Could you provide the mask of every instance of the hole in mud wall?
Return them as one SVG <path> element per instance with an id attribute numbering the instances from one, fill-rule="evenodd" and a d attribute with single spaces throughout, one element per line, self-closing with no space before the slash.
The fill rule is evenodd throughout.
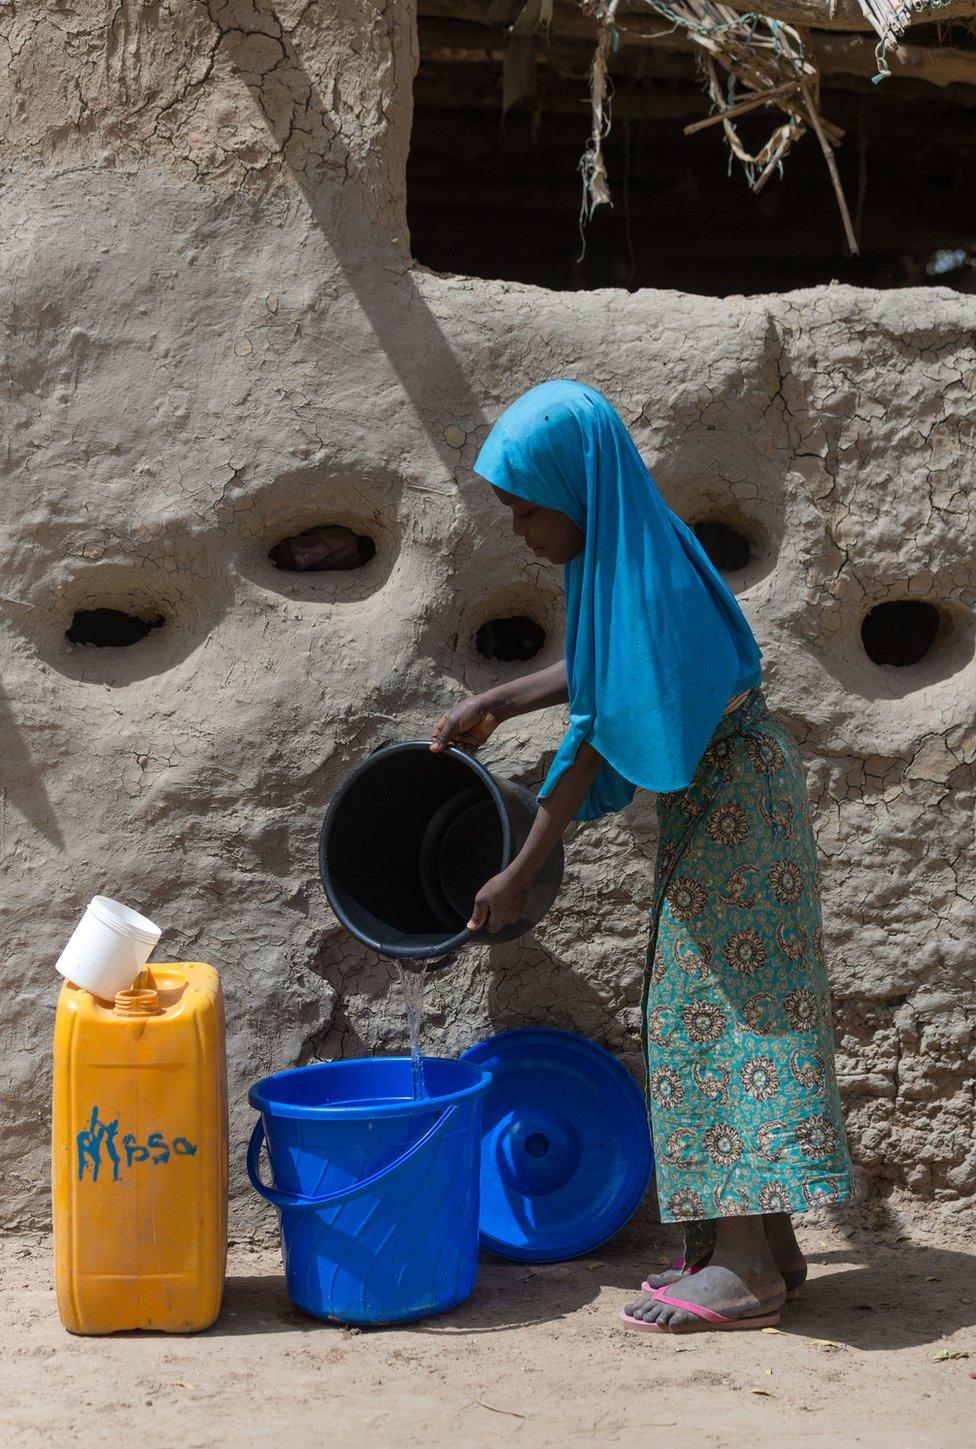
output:
<path id="1" fill-rule="evenodd" d="M 65 632 L 65 636 L 71 644 L 94 646 L 98 648 L 119 648 L 130 647 L 143 639 L 153 630 L 161 627 L 165 622 L 162 617 L 146 618 L 112 608 L 79 609 L 74 613 L 71 624 Z"/>
<path id="2" fill-rule="evenodd" d="M 282 539 L 270 549 L 268 556 L 278 569 L 296 572 L 342 572 L 364 567 L 377 553 L 375 541 L 367 535 L 359 534 L 346 525 L 325 523 L 315 525 Z"/>
<path id="3" fill-rule="evenodd" d="M 549 24 L 513 38 L 511 24 L 528 13 L 524 0 L 418 0 L 419 65 L 414 84 L 413 125 L 407 171 L 407 214 L 413 255 L 434 271 L 508 280 L 557 289 L 666 288 L 708 295 L 759 294 L 838 281 L 880 288 L 941 285 L 976 292 L 976 188 L 971 183 L 976 154 L 970 86 L 921 84 L 906 72 L 875 86 L 870 36 L 844 37 L 864 56 L 856 76 L 842 64 L 824 69 L 817 81 L 820 116 L 844 135 L 834 154 L 848 205 L 858 218 L 860 256 L 849 256 L 824 154 L 811 130 L 799 138 L 761 191 L 753 193 L 742 165 L 730 158 L 720 124 L 686 136 L 684 127 L 704 120 L 711 110 L 696 48 L 644 44 L 638 27 L 655 23 L 648 7 L 628 4 L 607 59 L 611 96 L 603 148 L 612 205 L 598 206 L 580 246 L 581 163 L 590 135 L 589 81 L 601 7 L 557 0 Z M 945 46 L 973 51 L 969 20 L 913 26 L 912 37 L 935 66 Z M 741 116 L 736 125 L 746 150 L 757 155 L 784 115 L 767 107 Z M 906 207 L 906 178 L 910 178 L 912 204 Z"/>
<path id="4" fill-rule="evenodd" d="M 752 545 L 742 532 L 728 524 L 717 520 L 703 520 L 693 524 L 693 530 L 712 564 L 722 573 L 733 573 L 744 569 L 753 558 Z"/>
<path id="5" fill-rule="evenodd" d="M 489 619 L 479 627 L 475 637 L 476 648 L 483 657 L 506 662 L 526 661 L 536 656 L 544 647 L 546 635 L 541 625 L 525 615 Z"/>
<path id="6" fill-rule="evenodd" d="M 862 644 L 869 658 L 876 664 L 905 667 L 917 664 L 928 655 L 942 622 L 940 610 L 929 602 L 914 600 L 896 600 L 875 605 L 864 618 L 861 627 Z"/>

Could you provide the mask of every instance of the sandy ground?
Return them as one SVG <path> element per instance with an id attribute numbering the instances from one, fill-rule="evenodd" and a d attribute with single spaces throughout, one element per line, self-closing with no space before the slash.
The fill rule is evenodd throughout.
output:
<path id="1" fill-rule="evenodd" d="M 815 1232 L 805 1238 L 812 1278 L 777 1332 L 661 1338 L 625 1334 L 614 1321 L 628 1289 L 651 1264 L 632 1242 L 610 1246 L 594 1259 L 535 1268 L 486 1258 L 475 1297 L 450 1316 L 406 1329 L 358 1332 L 312 1320 L 290 1307 L 274 1250 L 233 1248 L 222 1317 L 207 1334 L 180 1339 L 134 1334 L 103 1339 L 70 1337 L 60 1326 L 50 1279 L 50 1244 L 11 1238 L 0 1249 L 0 1435 L 3 1445 L 138 1443 L 159 1446 L 358 1444 L 412 1445 L 548 1445 L 620 1443 L 701 1446 L 793 1444 L 882 1446 L 886 1449 L 969 1449 L 976 1441 L 976 1259 L 964 1245 L 932 1237 Z"/>

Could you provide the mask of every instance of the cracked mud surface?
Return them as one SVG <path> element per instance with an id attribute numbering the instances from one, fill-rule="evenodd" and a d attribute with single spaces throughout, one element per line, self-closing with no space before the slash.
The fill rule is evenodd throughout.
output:
<path id="1" fill-rule="evenodd" d="M 12 1227 L 44 1224 L 54 959 L 93 892 L 121 895 L 165 927 L 165 956 L 211 960 L 227 989 L 235 1186 L 248 1212 L 265 1221 L 241 1185 L 247 1085 L 263 1073 L 324 1056 L 403 1049 L 405 1024 L 393 973 L 339 931 L 317 883 L 316 838 L 327 800 L 348 769 L 383 740 L 422 736 L 445 704 L 502 676 L 473 646 L 485 618 L 525 612 L 548 630 L 540 668 L 558 656 L 561 593 L 556 573 L 520 555 L 469 468 L 492 419 L 519 391 L 548 376 L 580 377 L 605 391 L 622 411 L 672 508 L 753 530 L 755 558 L 732 582 L 763 646 L 769 697 L 800 740 L 817 815 L 841 1071 L 854 1157 L 871 1207 L 888 1196 L 956 1214 L 976 1201 L 973 815 L 976 743 L 974 422 L 976 300 L 938 288 L 877 294 L 840 287 L 726 302 L 662 292 L 569 294 L 430 274 L 409 264 L 403 181 L 415 41 L 405 0 L 334 6 L 254 3 L 118 5 L 112 13 L 0 4 L 0 119 L 8 135 L 0 181 L 3 450 L 0 513 L 0 833 L 4 864 L 4 1217 Z M 561 902 L 531 939 L 468 955 L 430 988 L 429 1051 L 452 1052 L 511 1024 L 552 1024 L 594 1036 L 639 1071 L 637 1012 L 654 835 L 652 802 L 645 796 L 621 818 L 575 832 Z M 376 539 L 376 558 L 347 576 L 283 574 L 267 562 L 267 548 L 290 531 L 322 520 L 346 523 Z M 944 622 L 927 658 L 906 670 L 870 664 L 858 630 L 872 604 L 902 597 L 935 602 Z M 166 624 L 128 651 L 71 647 L 63 636 L 75 610 L 100 606 L 163 615 Z M 484 756 L 500 773 L 538 782 L 562 732 L 557 714 L 508 724 Z"/>

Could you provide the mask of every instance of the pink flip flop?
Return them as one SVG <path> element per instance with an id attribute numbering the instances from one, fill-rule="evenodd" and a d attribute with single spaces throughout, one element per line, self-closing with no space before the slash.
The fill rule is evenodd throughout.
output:
<path id="1" fill-rule="evenodd" d="M 743 1318 L 729 1318 L 706 1307 L 676 1298 L 662 1288 L 651 1294 L 654 1300 L 692 1313 L 700 1322 L 685 1327 L 673 1328 L 637 1319 L 622 1311 L 619 1317 L 626 1328 L 633 1331 L 669 1334 L 678 1334 L 709 1331 L 759 1330 L 768 1327 L 777 1327 L 781 1321 L 779 1309 L 769 1313 L 748 1316 Z"/>

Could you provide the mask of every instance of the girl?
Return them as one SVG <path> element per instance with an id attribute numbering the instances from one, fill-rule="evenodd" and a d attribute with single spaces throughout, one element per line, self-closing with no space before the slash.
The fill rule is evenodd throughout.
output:
<path id="1" fill-rule="evenodd" d="M 666 507 L 616 410 L 594 389 L 563 380 L 532 388 L 502 415 L 475 461 L 475 470 L 511 512 L 513 532 L 539 557 L 564 566 L 567 656 L 561 664 L 462 702 L 437 722 L 430 747 L 478 749 L 505 719 L 549 705 L 569 703 L 570 727 L 540 793 L 538 816 L 519 856 L 479 891 L 468 928 L 496 930 L 517 919 L 534 876 L 571 819 L 591 820 L 628 805 L 638 786 L 656 792 L 660 831 L 642 1012 L 649 1106 L 662 1218 L 685 1226 L 685 1253 L 669 1273 L 650 1279 L 622 1315 L 627 1326 L 653 1333 L 774 1326 L 784 1299 L 806 1274 L 788 1215 L 850 1196 L 851 1176 L 836 1085 L 814 845 L 802 771 L 794 739 L 768 713 L 760 685 L 760 653 L 743 614 L 691 531 Z"/>

